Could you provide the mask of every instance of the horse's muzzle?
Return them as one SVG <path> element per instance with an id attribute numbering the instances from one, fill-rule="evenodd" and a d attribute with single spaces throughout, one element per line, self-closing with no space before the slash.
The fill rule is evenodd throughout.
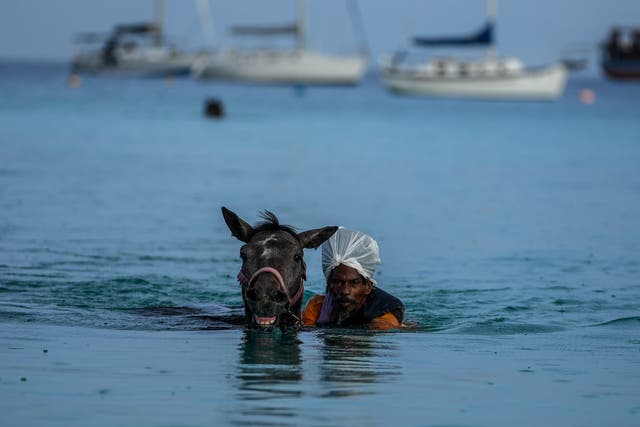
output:
<path id="1" fill-rule="evenodd" d="M 249 309 L 253 315 L 252 323 L 256 326 L 263 328 L 273 327 L 279 323 L 280 316 L 284 314 L 290 313 L 290 307 L 294 304 L 301 298 L 303 290 L 303 279 L 300 280 L 300 284 L 298 292 L 292 297 L 289 292 L 280 273 L 277 269 L 270 267 L 263 267 L 255 272 L 249 280 L 241 270 L 237 279 L 243 284 L 245 302 Z"/>

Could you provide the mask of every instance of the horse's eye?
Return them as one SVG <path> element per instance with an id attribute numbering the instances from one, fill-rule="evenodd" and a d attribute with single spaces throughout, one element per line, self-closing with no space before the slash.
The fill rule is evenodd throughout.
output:
<path id="1" fill-rule="evenodd" d="M 298 254 L 295 254 L 294 257 L 294 261 L 297 262 L 301 262 L 303 258 L 302 255 Z"/>

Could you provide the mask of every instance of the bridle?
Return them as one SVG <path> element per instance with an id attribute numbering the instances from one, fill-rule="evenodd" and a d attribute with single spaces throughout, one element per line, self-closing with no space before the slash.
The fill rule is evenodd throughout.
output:
<path id="1" fill-rule="evenodd" d="M 304 291 L 304 281 L 307 275 L 303 272 L 299 279 L 299 284 L 298 291 L 292 296 L 291 296 L 284 283 L 283 277 L 277 269 L 270 267 L 264 267 L 257 270 L 249 280 L 241 269 L 237 277 L 241 285 L 247 289 L 250 289 L 258 276 L 264 273 L 272 273 L 276 278 L 280 289 L 286 296 L 290 306 L 294 305 L 301 297 Z"/>
<path id="2" fill-rule="evenodd" d="M 298 280 L 299 284 L 298 289 L 295 294 L 291 296 L 284 282 L 284 280 L 280 272 L 276 269 L 272 267 L 263 267 L 258 269 L 249 279 L 241 269 L 238 274 L 237 278 L 244 291 L 251 289 L 258 276 L 267 273 L 272 274 L 277 280 L 279 288 L 285 295 L 289 304 L 287 310 L 290 315 L 295 319 L 299 325 L 301 322 L 300 317 L 291 312 L 291 308 L 300 300 L 304 292 L 304 282 L 306 279 L 306 264 L 303 263 L 303 271 Z"/>

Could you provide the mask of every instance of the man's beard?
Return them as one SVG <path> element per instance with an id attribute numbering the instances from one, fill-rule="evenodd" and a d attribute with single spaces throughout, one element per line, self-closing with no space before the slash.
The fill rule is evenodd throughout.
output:
<path id="1" fill-rule="evenodd" d="M 357 310 L 356 307 L 358 306 L 357 301 L 345 295 L 342 295 L 335 297 L 335 306 L 334 317 L 338 326 L 346 322 L 354 315 Z"/>
<path id="2" fill-rule="evenodd" d="M 347 321 L 352 315 L 353 311 L 346 308 L 338 304 L 336 307 L 336 321 L 338 325 L 340 325 Z"/>
<path id="3" fill-rule="evenodd" d="M 338 325 L 340 325 L 346 321 L 347 320 L 348 320 L 351 314 L 350 312 L 340 309 L 339 310 L 337 314 L 337 319 L 336 321 Z"/>

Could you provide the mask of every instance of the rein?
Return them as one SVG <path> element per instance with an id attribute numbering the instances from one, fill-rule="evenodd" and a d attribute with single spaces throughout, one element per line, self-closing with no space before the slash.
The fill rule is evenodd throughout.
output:
<path id="1" fill-rule="evenodd" d="M 300 284 L 297 292 L 291 297 L 285 285 L 283 277 L 277 269 L 270 267 L 263 267 L 258 270 L 248 279 L 241 269 L 237 277 L 237 278 L 242 286 L 250 289 L 258 276 L 265 273 L 269 273 L 275 276 L 278 282 L 280 289 L 286 296 L 290 306 L 294 305 L 302 296 L 304 291 L 304 281 L 306 278 L 305 272 L 301 275 L 299 280 Z"/>

